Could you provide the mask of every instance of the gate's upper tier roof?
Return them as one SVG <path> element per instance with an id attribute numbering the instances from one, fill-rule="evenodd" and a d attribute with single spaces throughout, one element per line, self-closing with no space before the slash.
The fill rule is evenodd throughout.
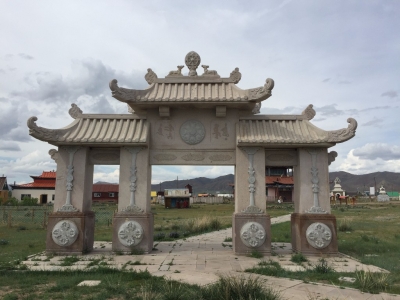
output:
<path id="1" fill-rule="evenodd" d="M 185 56 L 185 62 L 189 72 L 187 76 L 182 74 L 183 65 L 177 66 L 177 70 L 171 72 L 164 78 L 160 78 L 149 68 L 145 78 L 150 86 L 143 90 L 120 88 L 116 79 L 113 79 L 110 83 L 110 87 L 113 97 L 128 104 L 133 110 L 140 110 L 159 105 L 184 105 L 189 103 L 193 103 L 197 104 L 201 103 L 208 107 L 212 103 L 219 105 L 230 105 L 244 109 L 253 110 L 256 103 L 259 103 L 271 96 L 271 91 L 274 86 L 274 81 L 268 78 L 263 86 L 255 88 L 243 90 L 235 85 L 241 80 L 241 74 L 238 68 L 234 69 L 228 78 L 221 78 L 215 70 L 208 70 L 209 66 L 203 64 L 204 74 L 198 75 L 196 70 L 199 65 L 201 60 L 199 55 L 196 52 L 192 51 Z"/>

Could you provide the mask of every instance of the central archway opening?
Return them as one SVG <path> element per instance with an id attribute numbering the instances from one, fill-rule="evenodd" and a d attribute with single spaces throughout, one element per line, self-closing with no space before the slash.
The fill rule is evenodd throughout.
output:
<path id="1" fill-rule="evenodd" d="M 219 166 L 167 165 L 152 165 L 151 194 L 156 196 L 151 197 L 151 211 L 154 215 L 154 242 L 173 240 L 177 238 L 182 238 L 231 227 L 232 225 L 232 215 L 234 211 L 234 197 L 233 193 L 234 175 L 234 166 Z"/>

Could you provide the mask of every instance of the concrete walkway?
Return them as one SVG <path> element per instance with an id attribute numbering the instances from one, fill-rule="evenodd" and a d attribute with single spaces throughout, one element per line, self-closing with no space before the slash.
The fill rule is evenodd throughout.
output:
<path id="1" fill-rule="evenodd" d="M 220 275 L 227 274 L 235 276 L 256 276 L 275 289 L 281 291 L 284 297 L 290 299 L 400 299 L 400 295 L 381 294 L 377 295 L 362 293 L 358 290 L 322 284 L 306 283 L 302 281 L 251 274 L 244 271 L 255 266 L 262 260 L 270 260 L 277 261 L 285 269 L 295 271 L 305 268 L 290 261 L 292 253 L 291 245 L 287 243 L 273 243 L 274 255 L 260 259 L 234 255 L 231 242 L 223 242 L 227 238 L 232 237 L 232 228 L 227 229 L 171 242 L 155 242 L 152 253 L 145 255 L 116 255 L 111 252 L 111 242 L 95 242 L 95 250 L 87 255 L 79 256 L 80 260 L 71 266 L 66 267 L 60 266 L 63 256 L 52 257 L 49 261 L 47 256 L 43 254 L 31 256 L 28 260 L 23 262 L 30 270 L 55 270 L 76 269 L 87 270 L 101 263 L 113 268 L 132 270 L 148 270 L 153 276 L 163 276 L 179 281 L 194 284 L 205 285 L 217 281 Z M 388 272 L 372 265 L 364 265 L 348 256 L 342 255 L 341 256 L 327 258 L 330 265 L 334 267 L 336 271 L 351 272 L 358 270 L 369 270 L 373 272 Z M 272 219 L 272 224 L 290 221 L 290 214 Z M 309 257 L 310 264 L 316 263 L 320 257 Z M 95 261 L 96 265 L 88 266 Z"/>

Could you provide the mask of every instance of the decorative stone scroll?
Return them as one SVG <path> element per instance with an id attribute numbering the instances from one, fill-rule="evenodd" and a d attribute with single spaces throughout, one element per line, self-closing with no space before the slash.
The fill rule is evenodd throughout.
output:
<path id="1" fill-rule="evenodd" d="M 118 231 L 118 238 L 121 243 L 122 244 L 127 247 L 135 246 L 139 244 L 143 238 L 144 233 L 142 227 L 138 222 L 134 221 L 128 221 L 123 223 L 120 227 Z"/>
<path id="2" fill-rule="evenodd" d="M 208 158 L 212 161 L 228 161 L 232 159 L 232 156 L 225 154 L 227 155 L 223 154 L 215 154 L 211 156 Z"/>
<path id="3" fill-rule="evenodd" d="M 130 173 L 130 202 L 128 206 L 122 210 L 123 213 L 136 214 L 143 214 L 144 212 L 141 208 L 136 205 L 135 200 L 135 194 L 137 186 L 136 182 L 137 180 L 137 174 L 136 176 L 137 170 L 136 164 L 137 154 L 144 148 L 140 147 L 124 147 L 124 150 L 125 149 L 132 154 L 132 157 Z"/>
<path id="4" fill-rule="evenodd" d="M 81 116 L 83 112 L 82 111 L 75 103 L 72 103 L 71 106 L 70 110 L 69 108 L 69 113 L 71 117 L 75 119 Z"/>
<path id="5" fill-rule="evenodd" d="M 260 87 L 247 90 L 249 91 L 249 100 L 253 100 L 258 99 L 266 95 L 270 95 L 272 90 L 274 87 L 274 80 L 270 78 L 268 78 L 267 77 L 266 82 L 263 87 Z"/>
<path id="6" fill-rule="evenodd" d="M 247 247 L 251 247 L 253 248 L 261 246 L 265 241 L 266 237 L 266 233 L 265 230 L 261 224 L 256 222 L 249 222 L 245 224 L 241 227 L 240 233 L 240 237 L 242 241 Z"/>
<path id="7" fill-rule="evenodd" d="M 311 156 L 312 163 L 311 172 L 312 177 L 311 177 L 313 196 L 314 200 L 314 204 L 310 209 L 305 211 L 305 213 L 322 214 L 326 214 L 327 212 L 320 207 L 319 202 L 319 181 L 317 163 L 317 158 L 318 152 L 321 150 L 317 149 L 310 149 L 312 150 L 308 151 Z"/>
<path id="8" fill-rule="evenodd" d="M 164 154 L 157 154 L 153 156 L 157 161 L 172 161 L 177 159 L 177 156 L 173 154 L 166 153 Z"/>
<path id="9" fill-rule="evenodd" d="M 328 142 L 343 142 L 348 140 L 355 136 L 355 132 L 357 128 L 358 125 L 356 120 L 352 118 L 348 118 L 347 121 L 349 124 L 347 128 L 339 129 L 341 130 L 328 131 Z"/>
<path id="10" fill-rule="evenodd" d="M 34 137 L 41 140 L 48 141 L 57 140 L 58 138 L 57 131 L 37 126 L 36 121 L 39 119 L 35 116 L 28 118 L 27 125 L 29 129 L 29 134 Z"/>
<path id="11" fill-rule="evenodd" d="M 206 158 L 205 157 L 203 154 L 199 153 L 189 153 L 181 157 L 183 160 L 188 161 L 202 161 Z"/>
<path id="12" fill-rule="evenodd" d="M 308 105 L 306 109 L 302 112 L 302 114 L 307 120 L 311 120 L 315 117 L 316 113 L 317 112 L 313 109 L 313 105 L 311 104 L 309 105 Z"/>
<path id="13" fill-rule="evenodd" d="M 314 222 L 316 223 L 313 223 L 307 228 L 306 233 L 306 237 L 309 244 L 313 247 L 317 249 L 322 249 L 327 247 L 331 242 L 332 236 L 332 232 L 328 226 L 324 224 L 319 222 Z"/>
<path id="14" fill-rule="evenodd" d="M 245 213 L 254 214 L 263 213 L 263 211 L 255 205 L 255 201 L 254 194 L 256 190 L 255 184 L 256 180 L 254 166 L 253 168 L 254 160 L 254 154 L 261 148 L 255 147 L 243 147 L 242 149 L 247 153 L 249 162 L 248 172 L 249 176 L 248 178 L 249 186 L 250 199 L 249 200 L 249 206 L 241 212 Z"/>
<path id="15" fill-rule="evenodd" d="M 79 232 L 77 227 L 74 222 L 67 220 L 62 220 L 57 223 L 54 227 L 52 231 L 52 238 L 55 243 L 60 246 L 64 247 L 72 245 L 76 240 L 78 236 Z"/>
<path id="16" fill-rule="evenodd" d="M 67 167 L 67 175 L 66 180 L 67 178 L 66 187 L 67 193 L 66 197 L 66 201 L 64 205 L 60 208 L 57 210 L 60 212 L 75 212 L 79 210 L 71 204 L 71 193 L 73 189 L 73 176 L 74 168 L 73 164 L 74 154 L 81 148 L 78 146 L 66 146 L 62 148 L 65 150 L 69 153 L 69 163 Z"/>
<path id="17" fill-rule="evenodd" d="M 328 165 L 332 164 L 331 163 L 335 161 L 335 159 L 338 155 L 338 153 L 336 151 L 332 151 L 328 153 Z"/>
<path id="18" fill-rule="evenodd" d="M 256 103 L 252 111 L 253 114 L 257 114 L 260 113 L 261 105 L 261 103 Z"/>
<path id="19" fill-rule="evenodd" d="M 57 164 L 57 162 L 59 158 L 59 152 L 55 149 L 50 149 L 49 152 L 48 152 L 51 157 L 51 159 L 53 159 Z"/>
<path id="20" fill-rule="evenodd" d="M 189 120 L 182 124 L 182 125 L 180 129 L 180 135 L 183 141 L 188 144 L 190 145 L 194 145 L 199 143 L 204 139 L 205 135 L 205 129 L 202 123 L 196 120 Z"/>

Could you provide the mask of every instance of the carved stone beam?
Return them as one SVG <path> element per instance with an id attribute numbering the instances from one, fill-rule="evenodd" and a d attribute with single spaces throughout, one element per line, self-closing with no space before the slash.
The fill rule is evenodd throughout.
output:
<path id="1" fill-rule="evenodd" d="M 141 208 L 136 205 L 135 200 L 135 195 L 137 184 L 136 185 L 137 177 L 137 168 L 136 166 L 137 154 L 143 149 L 145 148 L 141 147 L 124 147 L 124 149 L 131 153 L 132 156 L 130 174 L 130 201 L 129 206 L 124 209 L 123 208 L 123 212 L 128 213 L 143 214 L 144 212 Z"/>
<path id="2" fill-rule="evenodd" d="M 74 168 L 73 163 L 74 155 L 80 148 L 80 146 L 66 146 L 62 148 L 67 151 L 69 154 L 69 163 L 67 167 L 67 179 L 66 188 L 67 192 L 66 201 L 64 205 L 60 208 L 59 207 L 58 211 L 63 212 L 74 212 L 78 211 L 71 203 L 71 193 L 73 189 L 73 176 Z"/>
<path id="3" fill-rule="evenodd" d="M 348 118 L 347 121 L 349 124 L 347 128 L 332 131 L 328 131 L 328 142 L 344 142 L 350 139 L 355 136 L 355 132 L 357 128 L 358 125 L 356 120 L 352 118 Z"/>
<path id="4" fill-rule="evenodd" d="M 248 170 L 249 178 L 248 176 L 249 190 L 249 205 L 246 209 L 241 212 L 243 213 L 247 213 L 251 214 L 258 213 L 256 214 L 262 213 L 264 212 L 255 205 L 255 201 L 254 194 L 256 190 L 255 184 L 256 180 L 254 166 L 254 156 L 256 152 L 263 148 L 257 147 L 244 147 L 241 149 L 247 153 L 248 157 L 249 165 Z"/>
<path id="5" fill-rule="evenodd" d="M 314 204 L 310 209 L 305 211 L 305 213 L 322 214 L 326 214 L 327 212 L 320 207 L 319 200 L 319 180 L 317 164 L 317 156 L 320 152 L 322 150 L 318 149 L 311 149 L 308 151 L 311 156 L 312 165 L 311 168 L 311 173 L 312 177 L 311 178 Z"/>

